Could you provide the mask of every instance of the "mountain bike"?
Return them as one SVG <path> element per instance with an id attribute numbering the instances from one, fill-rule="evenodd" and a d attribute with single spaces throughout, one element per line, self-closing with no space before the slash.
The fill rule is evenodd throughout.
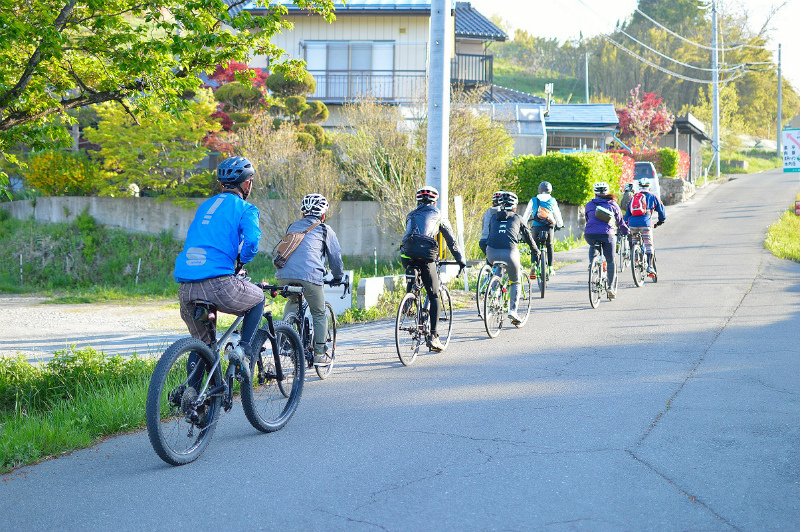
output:
<path id="1" fill-rule="evenodd" d="M 406 279 L 411 283 L 411 287 L 398 306 L 395 328 L 395 340 L 398 356 L 403 366 L 410 366 L 416 359 L 423 341 L 428 342 L 430 337 L 430 300 L 427 294 L 422 298 L 423 284 L 419 267 L 411 264 L 408 269 L 414 273 L 406 272 Z M 448 288 L 439 280 L 439 301 L 440 305 L 438 333 L 440 339 L 446 349 L 449 344 L 452 330 L 452 303 Z M 439 261 L 436 268 L 439 276 L 442 266 L 459 264 L 453 261 Z M 445 332 L 440 328 L 445 326 Z"/>
<path id="2" fill-rule="evenodd" d="M 212 341 L 210 346 L 193 337 L 182 338 L 171 345 L 161 357 L 150 380 L 146 405 L 146 420 L 149 439 L 159 458 L 172 465 L 183 465 L 196 460 L 209 444 L 222 411 L 228 412 L 233 406 L 234 382 L 240 381 L 243 411 L 253 427 L 262 432 L 272 432 L 283 428 L 296 411 L 302 393 L 305 371 L 302 356 L 302 344 L 295 330 L 282 321 L 273 321 L 272 312 L 264 312 L 266 323 L 259 328 L 251 343 L 255 351 L 249 362 L 251 382 L 247 383 L 231 363 L 223 368 L 224 357 L 235 347 L 232 340 L 244 317 L 238 317 L 220 339 L 216 338 L 217 309 L 213 302 L 194 300 L 194 318 L 209 325 Z M 263 290 L 286 297 L 299 291 L 296 287 L 261 284 Z"/>
<path id="3" fill-rule="evenodd" d="M 488 262 L 481 267 L 478 274 L 476 289 L 476 305 L 478 309 L 478 313 L 479 317 L 483 317 L 482 313 L 485 293 L 492 275 L 492 269 Z"/>
<path id="4" fill-rule="evenodd" d="M 631 263 L 630 241 L 627 235 L 624 236 L 617 232 L 617 237 L 615 249 L 615 264 L 618 273 L 622 273 Z"/>
<path id="5" fill-rule="evenodd" d="M 326 365 L 314 365 L 314 336 L 313 319 L 309 306 L 302 293 L 292 296 L 296 298 L 298 308 L 297 312 L 284 316 L 285 321 L 299 333 L 304 350 L 304 354 L 308 368 L 315 368 L 318 377 L 323 380 L 329 376 L 333 368 L 335 359 L 337 326 L 335 313 L 330 303 L 325 303 L 325 314 L 327 321 L 326 352 L 331 358 L 331 362 Z M 343 286 L 342 300 L 350 290 L 349 276 L 345 276 L 344 280 L 338 283 L 331 281 L 323 281 L 323 283 L 332 286 Z"/>
<path id="6" fill-rule="evenodd" d="M 506 273 L 507 263 L 503 261 L 494 261 L 493 266 L 493 274 L 490 280 L 484 299 L 484 306 L 483 317 L 486 330 L 490 337 L 497 337 L 503 326 L 509 310 L 510 298 L 510 287 L 511 283 Z M 521 273 L 519 284 L 519 300 L 517 311 L 520 318 L 520 322 L 511 322 L 518 328 L 524 326 L 529 316 L 532 297 L 532 284 L 528 276 Z"/>
<path id="7" fill-rule="evenodd" d="M 651 263 L 654 273 L 648 275 L 646 264 L 647 260 L 643 241 L 641 237 L 641 233 L 631 231 L 630 236 L 631 260 L 633 281 L 636 287 L 641 287 L 648 276 L 652 278 L 654 283 L 658 283 L 658 277 L 656 259 L 656 254 L 653 252 Z"/>
<path id="8" fill-rule="evenodd" d="M 592 308 L 597 308 L 601 297 L 608 296 L 609 288 L 616 294 L 619 276 L 615 274 L 614 287 L 609 287 L 608 279 L 607 262 L 602 249 L 602 244 L 599 242 L 594 242 L 594 256 L 589 267 L 589 298 Z"/>

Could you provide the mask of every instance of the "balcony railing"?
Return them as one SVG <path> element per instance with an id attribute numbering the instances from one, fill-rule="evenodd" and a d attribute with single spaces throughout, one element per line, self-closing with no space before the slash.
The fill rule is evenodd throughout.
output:
<path id="1" fill-rule="evenodd" d="M 493 56 L 489 55 L 469 54 L 456 54 L 455 58 L 451 59 L 451 80 L 455 83 L 461 83 L 466 85 L 485 84 L 493 84 Z"/>
<path id="2" fill-rule="evenodd" d="M 414 101 L 424 98 L 427 80 L 425 71 L 398 71 L 355 70 L 337 71 L 327 71 L 310 71 L 316 81 L 317 86 L 316 91 L 309 98 L 321 100 L 326 103 L 342 103 L 363 98 L 373 98 L 380 101 L 397 103 Z"/>

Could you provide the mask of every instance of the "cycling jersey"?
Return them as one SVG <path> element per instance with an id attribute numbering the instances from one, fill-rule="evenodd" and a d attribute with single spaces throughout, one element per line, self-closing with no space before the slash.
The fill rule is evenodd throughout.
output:
<path id="1" fill-rule="evenodd" d="M 657 196 L 647 191 L 641 190 L 641 192 L 645 194 L 647 201 L 647 211 L 644 215 L 638 216 L 633 216 L 630 212 L 630 201 L 626 208 L 626 212 L 623 220 L 631 227 L 649 227 L 651 224 L 651 215 L 654 210 L 658 213 L 658 221 L 662 222 L 666 219 L 664 206 Z"/>
<path id="2" fill-rule="evenodd" d="M 523 241 L 529 245 L 532 251 L 538 249 L 535 245 L 530 229 L 525 224 L 521 216 L 513 212 L 507 211 L 499 211 L 492 216 L 490 223 L 489 236 L 485 241 L 481 240 L 479 244 L 485 253 L 487 247 L 498 249 L 514 249 Z"/>
<path id="3" fill-rule="evenodd" d="M 436 239 L 440 231 L 447 245 L 451 251 L 455 260 L 460 263 L 464 263 L 463 255 L 456 242 L 452 227 L 448 220 L 442 217 L 441 212 L 434 205 L 428 204 L 420 204 L 417 208 L 413 210 L 407 215 L 406 224 L 406 230 L 402 240 L 401 253 L 401 257 L 414 258 L 405 254 L 405 247 L 413 236 L 411 235 L 420 235 L 432 239 Z M 435 243 L 435 248 L 438 253 L 438 243 Z"/>
<path id="4" fill-rule="evenodd" d="M 199 206 L 188 231 L 183 251 L 176 257 L 174 275 L 176 282 L 193 282 L 235 273 L 235 265 L 238 254 L 242 263 L 249 263 L 256 255 L 261 234 L 259 226 L 259 211 L 255 206 L 245 201 L 236 194 L 223 192 L 205 201 Z"/>

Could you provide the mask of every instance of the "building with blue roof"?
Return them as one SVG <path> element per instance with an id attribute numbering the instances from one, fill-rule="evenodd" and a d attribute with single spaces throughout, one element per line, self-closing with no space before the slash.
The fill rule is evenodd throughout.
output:
<path id="1" fill-rule="evenodd" d="M 547 151 L 564 151 L 587 150 L 605 151 L 613 140 L 619 126 L 619 121 L 613 104 L 599 103 L 597 104 L 551 104 L 549 113 L 545 118 L 547 133 Z"/>

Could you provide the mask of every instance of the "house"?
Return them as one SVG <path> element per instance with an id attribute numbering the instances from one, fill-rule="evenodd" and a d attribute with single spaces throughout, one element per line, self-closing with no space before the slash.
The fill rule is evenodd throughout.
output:
<path id="1" fill-rule="evenodd" d="M 614 138 L 618 129 L 619 121 L 613 104 L 551 104 L 549 114 L 545 119 L 547 134 L 547 152 L 588 150 L 605 151 Z"/>
<path id="2" fill-rule="evenodd" d="M 668 134 L 660 138 L 658 142 L 658 147 L 667 147 L 686 152 L 690 158 L 690 167 L 686 179 L 691 182 L 703 175 L 704 171 L 701 153 L 704 142 L 710 142 L 711 139 L 705 131 L 704 124 L 690 113 L 683 116 L 677 116 L 674 121 L 672 129 Z"/>
<path id="3" fill-rule="evenodd" d="M 336 21 L 330 25 L 323 19 L 298 8 L 289 0 L 276 0 L 288 10 L 284 19 L 294 24 L 294 28 L 275 36 L 271 42 L 286 51 L 287 58 L 304 59 L 317 84 L 316 91 L 307 99 L 323 101 L 331 114 L 324 127 L 342 126 L 340 107 L 343 103 L 364 98 L 372 98 L 388 104 L 410 104 L 424 99 L 427 86 L 427 71 L 430 31 L 430 0 L 353 0 L 336 6 Z M 471 6 L 470 2 L 455 2 L 451 14 L 454 18 L 450 27 L 454 46 L 451 61 L 451 82 L 466 88 L 484 87 L 488 89 L 483 96 L 484 101 L 502 103 L 544 103 L 543 99 L 493 85 L 493 57 L 489 52 L 491 43 L 505 40 L 507 35 Z M 268 13 L 269 8 L 249 3 L 242 8 L 256 15 Z M 256 57 L 251 63 L 251 67 L 268 68 L 267 57 Z"/>

